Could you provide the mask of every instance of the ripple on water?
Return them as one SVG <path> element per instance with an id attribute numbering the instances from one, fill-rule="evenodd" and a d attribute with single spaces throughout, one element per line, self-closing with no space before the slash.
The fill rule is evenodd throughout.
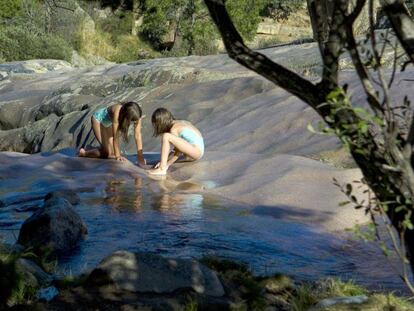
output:
<path id="1" fill-rule="evenodd" d="M 220 198 L 195 193 L 171 192 L 151 192 L 140 178 L 115 181 L 111 179 L 96 186 L 94 191 L 89 188 L 88 192 L 81 193 L 81 204 L 75 207 L 88 226 L 88 237 L 70 255 L 61 259 L 58 268 L 59 274 L 76 273 L 92 268 L 106 256 L 116 250 L 145 251 L 157 252 L 163 255 L 190 258 L 213 255 L 244 262 L 257 274 L 285 273 L 301 280 L 313 280 L 331 276 L 354 280 L 371 288 L 403 289 L 402 283 L 376 248 L 345 238 L 319 232 L 309 226 L 259 214 L 249 213 L 250 206 L 242 206 Z M 19 213 L 17 207 L 0 212 L 0 233 L 8 242 L 13 242 L 23 221 L 31 213 Z M 52 183 L 45 180 L 36 182 L 38 188 L 31 190 L 31 194 L 46 191 Z"/>

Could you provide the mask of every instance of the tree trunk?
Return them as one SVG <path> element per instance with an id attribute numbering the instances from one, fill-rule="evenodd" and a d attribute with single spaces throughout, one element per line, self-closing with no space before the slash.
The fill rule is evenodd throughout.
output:
<path id="1" fill-rule="evenodd" d="M 135 36 L 138 35 L 139 29 L 142 24 L 143 24 L 143 5 L 142 0 L 133 0 L 132 3 L 133 4 L 132 11 L 132 21 L 131 34 Z"/>
<path id="2" fill-rule="evenodd" d="M 311 22 L 315 41 L 325 44 L 328 40 L 329 32 L 332 19 L 331 19 L 334 8 L 334 2 L 329 0 L 307 0 L 308 6 L 308 10 L 311 17 Z"/>
<path id="3" fill-rule="evenodd" d="M 395 230 L 402 235 L 402 244 L 410 261 L 411 270 L 414 271 L 414 230 L 404 229 L 403 221 L 409 220 L 414 224 L 414 173 L 411 164 L 411 147 L 414 143 L 414 120 L 412 126 L 412 139 L 403 140 L 400 133 L 389 133 L 394 125 L 385 120 L 386 127 L 381 128 L 381 137 L 369 131 L 361 134 L 359 125 L 362 120 L 348 103 L 339 103 L 339 107 L 333 107 L 331 102 L 327 102 L 327 96 L 339 85 L 337 76 L 339 57 L 347 41 L 351 54 L 359 51 L 354 47 L 355 41 L 352 26 L 366 4 L 366 0 L 340 0 L 336 1 L 322 0 L 308 0 L 309 8 L 312 19 L 312 26 L 319 45 L 324 64 L 324 72 L 321 83 L 315 84 L 301 77 L 292 71 L 273 61 L 264 55 L 250 49 L 246 46 L 231 20 L 225 7 L 225 0 L 204 0 L 214 21 L 219 29 L 229 56 L 242 65 L 252 70 L 301 99 L 321 115 L 331 128 L 335 129 L 341 139 L 345 136 L 350 142 L 351 154 L 360 168 L 369 186 L 375 194 L 376 198 L 387 206 L 386 213 Z M 394 14 L 394 19 L 405 20 L 405 12 L 392 10 L 392 5 L 384 8 L 389 15 Z M 412 47 L 411 36 L 399 36 L 400 40 L 406 40 L 402 43 L 408 54 Z M 397 22 L 394 31 L 409 34 L 414 28 L 403 31 L 402 22 Z M 360 60 L 359 55 L 353 55 L 353 60 L 358 64 Z M 364 71 L 359 73 L 362 85 L 364 81 Z M 405 141 L 409 146 L 409 153 L 405 152 L 407 148 L 403 145 Z M 370 87 L 364 87 L 368 97 L 369 95 Z M 372 103 L 377 100 L 375 96 L 367 102 Z M 387 0 L 395 2 L 402 2 L 402 0 Z M 365 81 L 368 86 L 370 81 Z M 389 90 L 384 89 L 384 93 Z"/>

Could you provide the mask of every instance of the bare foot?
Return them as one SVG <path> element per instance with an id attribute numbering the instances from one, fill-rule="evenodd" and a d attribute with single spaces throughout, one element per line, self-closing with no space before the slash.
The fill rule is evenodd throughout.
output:
<path id="1" fill-rule="evenodd" d="M 86 152 L 87 151 L 83 148 L 80 148 L 78 154 L 79 157 L 84 157 Z"/>
<path id="2" fill-rule="evenodd" d="M 169 168 L 162 169 L 159 167 L 155 169 L 148 170 L 148 174 L 155 176 L 160 176 L 168 174 L 167 173 L 167 169 Z"/>

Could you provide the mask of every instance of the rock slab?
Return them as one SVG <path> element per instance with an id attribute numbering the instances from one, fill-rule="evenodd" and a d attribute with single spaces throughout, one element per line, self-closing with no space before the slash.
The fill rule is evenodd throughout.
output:
<path id="1" fill-rule="evenodd" d="M 110 284 L 114 284 L 118 290 L 122 290 L 140 293 L 150 293 L 163 294 L 172 293 L 175 291 L 188 289 L 193 290 L 198 294 L 216 297 L 221 297 L 225 293 L 222 285 L 216 273 L 205 266 L 196 261 L 187 259 L 169 259 L 153 253 L 135 253 L 124 251 L 117 251 L 103 260 L 94 271 L 93 270 L 88 279 L 91 283 L 99 285 Z"/>
<path id="2" fill-rule="evenodd" d="M 23 223 L 19 234 L 18 243 L 28 247 L 32 247 L 36 253 L 42 253 L 47 250 L 53 254 L 62 253 L 68 251 L 77 245 L 87 232 L 86 226 L 71 204 L 65 199 L 61 197 L 56 197 L 48 199 L 42 208 L 37 211 Z"/>

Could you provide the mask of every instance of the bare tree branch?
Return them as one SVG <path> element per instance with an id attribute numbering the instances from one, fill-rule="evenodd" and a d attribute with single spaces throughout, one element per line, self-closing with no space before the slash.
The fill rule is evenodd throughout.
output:
<path id="1" fill-rule="evenodd" d="M 228 55 L 236 61 L 246 67 L 258 73 L 266 78 L 304 101 L 314 108 L 316 111 L 320 112 L 318 105 L 326 100 L 321 96 L 318 87 L 294 72 L 274 62 L 264 55 L 252 50 L 245 45 L 240 35 L 234 26 L 228 13 L 225 7 L 224 0 L 205 0 L 206 5 L 222 36 Z"/>
<path id="2" fill-rule="evenodd" d="M 354 22 L 361 12 L 366 3 L 366 0 L 359 0 L 354 10 L 348 17 L 346 25 L 348 49 L 355 68 L 358 75 L 360 79 L 365 92 L 366 92 L 368 98 L 368 102 L 371 108 L 376 114 L 381 116 L 384 114 L 384 110 L 380 104 L 380 100 L 375 89 L 373 85 L 368 71 L 364 65 L 362 61 L 358 50 L 357 45 L 355 38 L 353 34 L 353 24 Z"/>
<path id="3" fill-rule="evenodd" d="M 372 49 L 375 61 L 375 68 L 377 69 L 378 77 L 384 96 L 384 103 L 386 106 L 385 112 L 386 110 L 385 117 L 386 117 L 390 127 L 390 129 L 392 132 L 395 125 L 395 121 L 393 117 L 391 106 L 391 100 L 388 85 L 385 79 L 382 67 L 381 57 L 376 48 L 377 47 L 377 43 L 374 24 L 374 7 L 373 9 L 374 4 L 373 0 L 369 0 L 369 6 L 368 10 L 369 14 L 370 34 Z"/>
<path id="4" fill-rule="evenodd" d="M 412 63 L 414 64 L 414 21 L 411 16 L 403 0 L 383 0 L 382 5 L 383 9 L 387 15 L 394 29 L 399 40 L 407 54 Z"/>
<path id="5" fill-rule="evenodd" d="M 54 9 L 62 9 L 67 10 L 72 12 L 76 11 L 74 9 L 64 6 L 59 3 L 56 3 L 56 0 L 44 0 L 45 4 L 53 10 Z"/>
<path id="6" fill-rule="evenodd" d="M 373 85 L 368 71 L 365 66 L 364 66 L 357 48 L 357 46 L 353 33 L 352 25 L 347 27 L 348 37 L 348 49 L 355 68 L 358 75 L 362 83 L 363 88 L 367 95 L 370 106 L 376 114 L 382 115 L 384 114 L 384 110 L 380 103 L 380 100 L 375 89 Z"/>

